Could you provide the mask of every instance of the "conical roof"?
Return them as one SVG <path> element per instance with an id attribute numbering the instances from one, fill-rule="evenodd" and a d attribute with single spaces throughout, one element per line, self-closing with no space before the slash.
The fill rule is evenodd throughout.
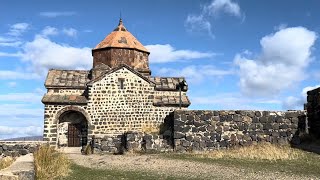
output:
<path id="1" fill-rule="evenodd" d="M 123 24 L 122 19 L 120 19 L 118 26 L 108 35 L 106 36 L 104 40 L 99 43 L 93 50 L 94 50 L 111 47 L 122 48 L 128 48 L 135 49 L 149 53 L 149 51 L 127 30 Z"/>

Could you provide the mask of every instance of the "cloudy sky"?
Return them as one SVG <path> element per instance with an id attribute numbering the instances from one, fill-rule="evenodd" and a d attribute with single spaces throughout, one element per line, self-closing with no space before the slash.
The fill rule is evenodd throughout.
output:
<path id="1" fill-rule="evenodd" d="M 65 1 L 59 0 L 51 1 L 29 0 L 31 1 L 6 0 L 1 2 L 0 13 L 0 138 L 42 134 L 43 118 L 43 106 L 40 99 L 45 92 L 44 81 L 48 68 L 69 69 L 90 69 L 92 65 L 91 49 L 116 27 L 121 12 L 124 23 L 128 30 L 140 40 L 150 52 L 150 65 L 153 76 L 186 76 L 189 86 L 189 94 L 192 104 L 189 109 L 242 109 L 275 110 L 303 109 L 307 91 L 320 85 L 319 43 L 318 38 L 320 30 L 320 15 L 318 9 L 320 2 L 316 0 L 312 1 L 272 0 L 264 1 L 220 0 L 185 1 L 172 0 L 152 1 L 143 0 L 135 1 L 128 0 L 110 1 Z"/>

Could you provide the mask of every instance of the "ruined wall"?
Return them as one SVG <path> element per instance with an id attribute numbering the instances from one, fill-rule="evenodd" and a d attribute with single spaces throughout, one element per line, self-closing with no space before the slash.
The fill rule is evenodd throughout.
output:
<path id="1" fill-rule="evenodd" d="M 35 152 L 37 148 L 41 145 L 47 143 L 44 141 L 1 141 L 0 144 L 0 156 L 6 156 L 17 157 L 21 155 L 24 155 Z"/>
<path id="2" fill-rule="evenodd" d="M 298 132 L 298 124 L 304 124 L 306 117 L 306 111 L 288 111 L 284 112 L 266 111 L 200 111 L 202 110 L 182 111 L 174 111 L 174 140 L 175 150 L 182 152 L 194 150 L 210 150 L 241 145 L 249 145 L 255 142 L 259 142 L 264 141 L 279 144 L 285 144 L 293 140 Z"/>
<path id="3" fill-rule="evenodd" d="M 143 131 L 143 128 L 153 126 L 159 126 L 164 120 L 166 116 L 176 108 L 174 107 L 153 107 L 154 92 L 154 88 L 153 84 L 148 82 L 125 68 L 122 68 L 117 71 L 107 75 L 102 79 L 94 83 L 89 90 L 89 98 L 87 107 L 87 111 L 91 117 L 93 127 L 91 135 L 97 135 L 102 137 L 106 135 L 117 135 L 122 134 L 128 131 Z M 119 83 L 119 79 L 123 79 L 123 89 L 120 88 Z"/>
<path id="4" fill-rule="evenodd" d="M 307 92 L 307 102 L 306 107 L 308 118 L 309 133 L 314 136 L 319 137 L 320 137 L 320 88 L 318 88 Z"/>
<path id="5" fill-rule="evenodd" d="M 148 53 L 139 51 L 133 49 L 129 49 L 111 48 L 113 49 L 109 49 L 97 50 L 93 51 L 93 67 L 94 67 L 100 63 L 103 63 L 107 65 L 112 68 L 122 64 L 126 64 L 131 67 L 138 70 L 142 70 L 149 71 Z"/>

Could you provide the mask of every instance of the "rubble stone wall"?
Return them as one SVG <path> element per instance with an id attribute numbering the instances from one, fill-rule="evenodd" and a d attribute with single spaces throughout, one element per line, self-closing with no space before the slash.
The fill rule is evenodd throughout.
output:
<path id="1" fill-rule="evenodd" d="M 21 155 L 24 155 L 35 152 L 36 149 L 42 144 L 47 143 L 44 141 L 37 141 L 31 142 L 33 141 L 22 142 L 16 141 L 18 142 L 10 141 L 12 142 L 1 141 L 0 144 L 0 156 L 4 157 L 9 156 L 13 157 L 17 157 Z"/>
<path id="2" fill-rule="evenodd" d="M 194 110 L 180 111 L 178 110 L 174 112 L 174 142 L 175 150 L 181 152 L 199 150 L 211 150 L 241 145 L 249 145 L 256 142 L 264 141 L 279 144 L 285 144 L 291 141 L 295 141 L 299 131 L 304 131 L 304 126 L 306 118 L 306 111 L 287 111 L 283 112 L 269 111 L 208 111 Z"/>

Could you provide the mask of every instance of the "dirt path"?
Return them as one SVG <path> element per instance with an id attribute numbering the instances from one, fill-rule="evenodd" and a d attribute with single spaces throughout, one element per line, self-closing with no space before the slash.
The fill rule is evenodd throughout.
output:
<path id="1" fill-rule="evenodd" d="M 92 168 L 107 169 L 119 169 L 125 171 L 131 170 L 136 171 L 142 171 L 155 173 L 160 175 L 160 177 L 168 177 L 173 176 L 184 177 L 187 179 L 291 179 L 315 179 L 308 177 L 303 177 L 295 175 L 286 174 L 279 172 L 255 172 L 251 170 L 238 168 L 221 166 L 222 165 L 209 164 L 180 160 L 167 159 L 159 156 L 160 155 L 134 155 L 130 154 L 124 155 L 91 155 L 87 156 L 76 153 L 68 153 L 68 156 L 77 164 L 83 166 Z"/>

